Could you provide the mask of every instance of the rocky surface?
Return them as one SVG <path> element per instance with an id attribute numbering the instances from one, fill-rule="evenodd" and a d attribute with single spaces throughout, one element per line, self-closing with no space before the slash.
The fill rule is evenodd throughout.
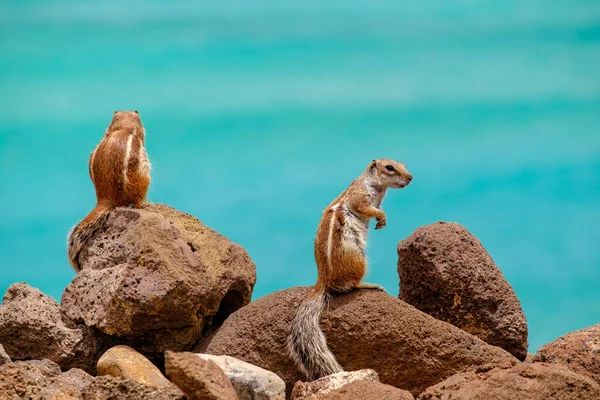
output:
<path id="1" fill-rule="evenodd" d="M 55 377 L 50 380 L 45 388 L 41 390 L 39 397 L 45 400 L 82 399 L 81 391 L 93 382 L 94 378 L 83 370 L 74 368 Z"/>
<path id="2" fill-rule="evenodd" d="M 379 291 L 361 290 L 335 297 L 320 320 L 331 350 L 346 371 L 310 383 L 299 382 L 303 377 L 290 359 L 286 343 L 292 318 L 311 288 L 294 288 L 277 292 L 248 304 L 255 281 L 255 267 L 246 251 L 190 216 L 163 205 L 150 205 L 142 209 L 119 208 L 111 212 L 106 225 L 80 254 L 82 270 L 64 292 L 61 305 L 23 282 L 10 287 L 0 307 L 0 399 L 87 400 L 111 400 L 144 399 L 283 400 L 285 396 L 300 400 L 410 400 L 417 396 L 421 400 L 600 399 L 600 324 L 564 336 L 541 348 L 536 355 L 527 354 L 527 326 L 518 299 L 479 241 L 458 224 L 438 223 L 420 228 L 398 246 L 402 301 Z M 163 361 L 169 381 L 159 370 Z M 191 350 L 201 354 L 163 350 Z M 520 358 L 523 364 L 500 346 Z"/>
<path id="3" fill-rule="evenodd" d="M 172 385 L 163 375 L 157 367 L 141 354 L 127 346 L 119 345 L 110 349 L 101 356 L 97 364 L 97 371 L 98 375 L 109 375 L 129 379 L 149 386 L 158 387 L 170 387 Z"/>
<path id="4" fill-rule="evenodd" d="M 52 379 L 59 376 L 61 373 L 60 367 L 55 363 L 49 360 L 32 360 L 30 361 L 18 361 L 6 364 L 0 367 L 0 391 L 3 400 L 7 399 L 35 398 L 39 397 L 41 392 L 47 387 Z"/>
<path id="5" fill-rule="evenodd" d="M 119 208 L 110 213 L 105 229 L 97 234 L 83 250 L 79 258 L 82 270 L 65 290 L 62 299 L 62 309 L 69 318 L 109 336 L 113 340 L 103 339 L 114 344 L 128 344 L 149 356 L 162 357 L 165 349 L 186 350 L 199 340 L 205 327 L 218 325 L 232 312 L 249 302 L 255 281 L 255 265 L 243 248 L 205 226 L 192 216 L 163 205 L 150 205 L 142 209 Z"/>
<path id="6" fill-rule="evenodd" d="M 515 358 L 500 348 L 489 345 L 460 329 L 438 320 L 387 294 L 370 290 L 359 290 L 343 296 L 335 297 L 328 311 L 324 312 L 321 321 L 329 345 L 344 369 L 348 371 L 371 368 L 379 373 L 380 381 L 417 394 L 425 389 L 457 373 L 488 364 L 510 366 L 517 362 Z M 210 354 L 232 356 L 276 373 L 286 382 L 288 394 L 295 382 L 303 378 L 289 357 L 286 345 L 291 320 L 300 303 L 308 295 L 309 288 L 293 288 L 271 294 L 248 305 L 231 315 L 217 332 L 200 343 L 195 351 Z"/>
<path id="7" fill-rule="evenodd" d="M 80 391 L 82 390 L 94 381 L 94 377 L 88 374 L 84 371 L 80 369 L 72 369 L 68 371 L 63 373 L 57 377 L 52 380 L 51 384 L 63 387 L 67 386 L 75 388 Z"/>
<path id="8" fill-rule="evenodd" d="M 305 400 L 392 400 L 414 400 L 414 398 L 410 392 L 398 389 L 390 385 L 382 384 L 378 382 L 368 381 L 361 381 L 359 380 L 346 385 L 339 389 L 335 390 L 323 395 L 314 396 Z"/>
<path id="9" fill-rule="evenodd" d="M 61 312 L 60 307 L 56 301 L 38 290 L 24 283 L 16 283 L 9 287 L 4 296 L 0 310 L 0 342 L 10 357 L 14 360 L 47 359 L 54 361 L 64 370 L 77 367 L 92 372 L 96 354 L 96 339 L 91 330 L 81 325 L 77 325 L 66 318 Z"/>
<path id="10" fill-rule="evenodd" d="M 166 373 L 170 380 L 175 384 L 187 395 L 190 400 L 237 400 L 237 395 L 229 379 L 220 367 L 212 361 L 204 359 L 195 354 L 186 352 L 178 353 L 167 351 L 165 355 L 165 365 Z"/>
<path id="11" fill-rule="evenodd" d="M 438 222 L 418 229 L 406 239 L 398 243 L 398 270 L 400 277 L 400 298 L 424 312 L 438 319 L 452 324 L 478 337 L 488 343 L 503 348 L 521 360 L 526 359 L 528 344 L 528 327 L 519 301 L 514 291 L 492 259 L 476 237 L 472 235 L 463 227 L 456 223 Z"/>
<path id="12" fill-rule="evenodd" d="M 206 354 L 197 354 L 203 359 L 212 361 L 220 367 L 230 380 L 240 400 L 284 400 L 286 386 L 283 380 L 274 373 L 254 365 L 232 357 L 226 356 L 218 356 Z"/>
<path id="13" fill-rule="evenodd" d="M 570 369 L 580 374 L 587 376 L 600 384 L 600 323 L 593 326 L 567 334 L 540 348 L 537 353 L 535 359 L 544 362 L 557 363 L 561 363 Z"/>
<path id="14" fill-rule="evenodd" d="M 58 365 L 52 361 L 45 359 L 43 360 L 18 361 L 0 366 L 0 399 L 5 400 L 29 399 L 36 400 L 61 400 L 82 399 L 82 391 L 95 381 L 93 377 L 82 370 L 75 368 L 63 373 Z"/>
<path id="15" fill-rule="evenodd" d="M 600 399 L 600 386 L 590 379 L 575 373 L 561 366 L 542 364 L 527 364 L 523 363 L 511 369 L 495 369 L 478 373 L 473 372 L 458 374 L 428 389 L 418 397 L 418 400 L 526 400 L 595 400 Z"/>
<path id="16" fill-rule="evenodd" d="M 83 389 L 81 393 L 83 400 L 139 400 L 143 399 L 162 400 L 185 400 L 184 394 L 178 389 L 174 387 L 155 387 L 143 384 L 130 379 L 110 376 L 101 376 L 94 379 L 94 381 Z"/>
<path id="17" fill-rule="evenodd" d="M 366 381 L 379 382 L 378 373 L 371 369 L 362 369 L 364 370 L 352 371 L 346 371 L 326 376 L 311 382 L 304 382 L 300 381 L 295 384 L 292 391 L 291 398 L 293 400 L 304 400 L 316 396 L 322 396 L 332 391 L 339 389 L 348 384 L 357 381 Z"/>

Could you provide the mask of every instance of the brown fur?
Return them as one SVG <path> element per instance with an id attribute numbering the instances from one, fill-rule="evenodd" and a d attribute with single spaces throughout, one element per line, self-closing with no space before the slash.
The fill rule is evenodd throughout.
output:
<path id="1" fill-rule="evenodd" d="M 375 229 L 381 229 L 386 226 L 386 214 L 380 207 L 387 188 L 402 188 L 410 183 L 412 176 L 403 164 L 387 159 L 373 161 L 361 176 L 354 180 L 349 187 L 325 209 L 318 228 L 314 246 L 314 250 L 318 271 L 318 277 L 314 291 L 346 292 L 358 287 L 366 272 L 367 262 L 365 253 L 366 237 L 370 218 L 376 218 L 377 222 Z M 392 166 L 394 171 L 388 171 L 385 166 Z"/>
<path id="2" fill-rule="evenodd" d="M 343 370 L 327 346 L 325 338 L 319 326 L 320 313 L 326 305 L 330 293 L 344 293 L 357 288 L 362 288 L 383 290 L 379 285 L 361 283 L 367 269 L 366 242 L 370 218 L 376 218 L 377 222 L 375 229 L 381 229 L 386 226 L 386 215 L 380 206 L 388 188 L 403 188 L 411 182 L 412 176 L 403 164 L 389 159 L 372 160 L 363 174 L 353 181 L 349 187 L 325 209 L 318 228 L 314 248 L 314 252 L 318 270 L 317 282 L 306 300 L 299 308 L 293 321 L 288 342 L 291 357 L 310 381 Z"/>
<path id="3" fill-rule="evenodd" d="M 102 227 L 111 209 L 122 206 L 127 206 L 139 208 L 143 205 L 150 182 L 150 164 L 144 147 L 145 131 L 137 111 L 115 111 L 111 122 L 107 129 L 104 137 L 92 153 L 88 164 L 90 176 L 95 187 L 97 200 L 97 206 L 69 233 L 68 244 L 68 253 L 70 262 L 76 272 L 80 271 L 78 256 L 83 247 L 95 232 Z"/>

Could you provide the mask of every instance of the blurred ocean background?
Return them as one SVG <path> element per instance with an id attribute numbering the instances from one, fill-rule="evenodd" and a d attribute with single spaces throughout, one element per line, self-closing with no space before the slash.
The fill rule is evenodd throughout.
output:
<path id="1" fill-rule="evenodd" d="M 375 158 L 388 157 L 405 162 L 416 178 L 408 188 L 389 192 L 383 204 L 389 218 L 386 229 L 370 232 L 368 281 L 382 284 L 392 296 L 398 293 L 396 244 L 419 226 L 441 220 L 460 222 L 480 239 L 519 296 L 530 325 L 530 351 L 564 333 L 600 322 L 600 2 L 596 0 L 429 0 L 406 2 L 387 0 L 321 1 L 314 0 L 198 1 L 1 1 L 0 5 L 0 293 L 15 281 L 25 281 L 57 299 L 74 275 L 65 256 L 67 231 L 92 209 L 96 200 L 87 169 L 88 156 L 101 138 L 115 109 L 138 109 L 147 130 L 147 148 L 154 167 L 149 199 L 189 212 L 214 229 L 244 246 L 257 265 L 258 277 L 254 299 L 289 286 L 314 284 L 313 239 L 322 210 Z"/>

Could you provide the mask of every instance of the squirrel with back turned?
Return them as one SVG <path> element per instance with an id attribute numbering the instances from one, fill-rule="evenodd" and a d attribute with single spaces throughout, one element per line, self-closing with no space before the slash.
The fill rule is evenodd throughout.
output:
<path id="1" fill-rule="evenodd" d="M 386 215 L 381 208 L 381 204 L 388 188 L 403 188 L 411 182 L 412 176 L 403 164 L 389 159 L 381 159 L 372 161 L 363 174 L 353 181 L 349 187 L 324 210 L 318 229 L 314 246 L 314 250 L 318 271 L 317 281 L 308 296 L 300 306 L 291 324 L 291 332 L 288 338 L 288 347 L 291 357 L 307 379 L 311 381 L 343 370 L 328 347 L 324 335 L 319 326 L 321 312 L 325 308 L 332 294 L 342 294 L 357 289 L 368 289 L 383 290 L 382 286 L 361 282 L 367 270 L 367 261 L 365 251 L 370 218 L 377 218 L 376 230 L 386 226 Z"/>
<path id="2" fill-rule="evenodd" d="M 143 206 L 150 181 L 150 170 L 151 166 L 145 150 L 145 132 L 138 111 L 115 111 L 112 120 L 105 133 L 104 137 L 92 153 L 89 160 L 89 173 L 96 190 L 97 206 L 68 234 L 68 255 L 70 263 L 76 272 L 82 270 L 78 259 L 81 251 L 88 241 L 98 230 L 102 229 L 111 210 L 116 207 L 130 207 L 139 208 Z"/>

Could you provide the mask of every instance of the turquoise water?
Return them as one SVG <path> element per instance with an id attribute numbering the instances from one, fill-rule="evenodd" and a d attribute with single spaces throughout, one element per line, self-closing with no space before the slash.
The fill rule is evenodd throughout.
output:
<path id="1" fill-rule="evenodd" d="M 600 2 L 592 0 L 453 1 L 429 0 L 411 4 L 389 0 L 331 1 L 227 1 L 213 2 L 104 1 L 95 3 L 63 1 L 2 1 L 0 7 L 0 292 L 16 281 L 25 281 L 58 299 L 74 275 L 64 255 L 67 230 L 95 206 L 94 190 L 87 172 L 87 158 L 100 139 L 114 109 L 139 109 L 148 132 L 147 146 L 154 168 L 149 198 L 193 214 L 208 225 L 243 245 L 257 264 L 258 279 L 253 298 L 294 285 L 311 285 L 317 276 L 311 247 L 321 211 L 376 157 L 389 157 L 405 162 L 416 178 L 407 189 L 390 192 L 384 202 L 389 224 L 384 230 L 369 233 L 370 282 L 382 284 L 394 296 L 398 291 L 396 244 L 419 226 L 440 220 L 461 222 L 482 241 L 520 297 L 530 326 L 530 351 L 564 333 L 600 322 Z"/>

